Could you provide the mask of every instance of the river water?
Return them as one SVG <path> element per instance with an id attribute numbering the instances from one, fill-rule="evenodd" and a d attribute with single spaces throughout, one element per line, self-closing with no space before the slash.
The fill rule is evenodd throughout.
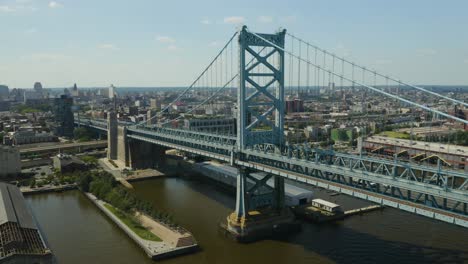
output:
<path id="1" fill-rule="evenodd" d="M 176 220 L 194 234 L 201 247 L 201 251 L 194 254 L 166 260 L 163 263 L 175 263 L 297 263 L 468 263 L 468 229 L 432 220 L 389 208 L 359 216 L 353 216 L 342 221 L 321 225 L 303 222 L 303 230 L 284 239 L 266 240 L 248 244 L 238 244 L 218 234 L 218 225 L 233 209 L 235 202 L 233 195 L 211 184 L 176 178 L 167 178 L 133 183 L 137 195 L 151 202 L 158 208 L 171 212 Z M 49 242 L 60 263 L 155 263 L 147 258 L 144 252 L 77 190 L 58 194 L 43 194 L 26 197 Z M 364 202 L 341 195 L 332 198 L 346 207 L 361 206 Z M 316 190 L 317 196 L 327 195 L 320 191 Z"/>

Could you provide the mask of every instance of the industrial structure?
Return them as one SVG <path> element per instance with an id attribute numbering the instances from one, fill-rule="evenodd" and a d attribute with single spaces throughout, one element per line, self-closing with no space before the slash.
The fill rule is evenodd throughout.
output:
<path id="1" fill-rule="evenodd" d="M 8 146 L 0 145 L 0 178 L 2 178 L 10 176 L 17 176 L 21 171 L 21 165 L 20 154 L 17 148 Z"/>
<path id="2" fill-rule="evenodd" d="M 363 149 L 370 153 L 379 154 L 393 158 L 395 155 L 402 158 L 423 164 L 436 164 L 440 162 L 443 166 L 463 170 L 468 174 L 468 147 L 446 144 L 430 142 L 426 142 L 406 139 L 401 139 L 378 136 L 373 136 L 365 139 L 363 143 Z"/>
<path id="3" fill-rule="evenodd" d="M 52 253 L 41 234 L 31 213 L 28 208 L 21 192 L 16 186 L 0 182 L 0 263 L 31 263 L 44 264 L 55 263 Z"/>

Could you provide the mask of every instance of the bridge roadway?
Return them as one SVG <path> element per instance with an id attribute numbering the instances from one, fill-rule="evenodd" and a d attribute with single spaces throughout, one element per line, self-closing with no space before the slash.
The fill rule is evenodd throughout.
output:
<path id="1" fill-rule="evenodd" d="M 141 126 L 129 126 L 127 130 L 127 137 L 133 139 L 171 148 L 206 157 L 230 163 L 235 166 L 242 166 L 295 180 L 346 194 L 435 219 L 462 226 L 468 227 L 468 215 L 467 211 L 468 197 L 468 175 L 462 172 L 442 169 L 441 167 L 432 167 L 374 158 L 320 150 L 292 149 L 274 150 L 269 146 L 259 146 L 254 149 L 236 150 L 236 137 L 218 135 L 175 129 L 155 127 L 149 128 Z M 108 124 L 104 121 L 85 120 L 79 120 L 80 125 L 106 131 Z"/>
<path id="2" fill-rule="evenodd" d="M 38 153 L 42 152 L 46 152 L 60 150 L 76 148 L 82 148 L 86 149 L 93 148 L 103 148 L 107 146 L 107 140 L 99 140 L 97 141 L 79 142 L 75 143 L 57 144 L 45 146 L 37 146 L 33 147 L 21 148 L 19 150 L 20 154 Z"/>

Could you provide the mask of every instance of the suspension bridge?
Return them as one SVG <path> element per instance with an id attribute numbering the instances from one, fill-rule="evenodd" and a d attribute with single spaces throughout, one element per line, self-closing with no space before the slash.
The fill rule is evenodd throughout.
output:
<path id="1" fill-rule="evenodd" d="M 114 112 L 109 112 L 107 121 L 83 118 L 74 120 L 79 125 L 99 130 L 108 134 L 108 155 L 110 159 L 120 160 L 130 167 L 149 167 L 164 163 L 165 150 L 173 149 L 229 163 L 238 168 L 237 186 L 235 211 L 227 217 L 225 227 L 228 232 L 240 238 L 290 223 L 292 218 L 284 206 L 284 182 L 285 178 L 324 188 L 456 225 L 468 227 L 468 176 L 466 172 L 442 166 L 440 162 L 435 166 L 417 164 L 395 158 L 388 159 L 358 154 L 341 153 L 330 149 L 320 149 L 307 144 L 288 144 L 284 138 L 285 94 L 313 87 L 326 87 L 333 83 L 341 89 L 363 89 L 405 106 L 411 106 L 456 123 L 468 124 L 466 120 L 420 103 L 417 98 L 404 98 L 400 92 L 404 89 L 412 89 L 466 108 L 466 103 L 405 82 L 396 78 L 365 67 L 305 41 L 283 30 L 272 34 L 263 34 L 252 32 L 245 26 L 236 32 L 191 85 L 181 91 L 174 100 L 150 118 L 140 123 L 119 123 Z M 237 92 L 236 131 L 216 134 L 177 128 L 177 124 L 198 109 L 220 97 L 225 90 L 235 88 Z M 206 98 L 182 113 L 172 114 L 171 107 L 189 97 L 191 93 L 202 90 L 206 93 Z M 249 175 L 254 172 L 264 172 L 261 179 Z M 274 188 L 265 184 L 270 178 L 274 179 Z M 254 182 L 253 186 L 247 185 L 247 181 Z"/>

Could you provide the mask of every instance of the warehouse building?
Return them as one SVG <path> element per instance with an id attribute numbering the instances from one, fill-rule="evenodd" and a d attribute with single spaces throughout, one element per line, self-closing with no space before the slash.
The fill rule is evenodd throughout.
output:
<path id="1" fill-rule="evenodd" d="M 21 192 L 16 186 L 4 183 L 0 183 L 0 263 L 10 264 L 11 263 L 30 263 L 45 264 L 54 263 L 54 258 L 51 251 L 46 244 L 37 226 L 31 213 L 28 208 Z"/>
<path id="2" fill-rule="evenodd" d="M 16 148 L 2 145 L 0 145 L 0 178 L 2 178 L 10 176 L 15 176 L 21 172 L 21 164 L 19 151 Z"/>

